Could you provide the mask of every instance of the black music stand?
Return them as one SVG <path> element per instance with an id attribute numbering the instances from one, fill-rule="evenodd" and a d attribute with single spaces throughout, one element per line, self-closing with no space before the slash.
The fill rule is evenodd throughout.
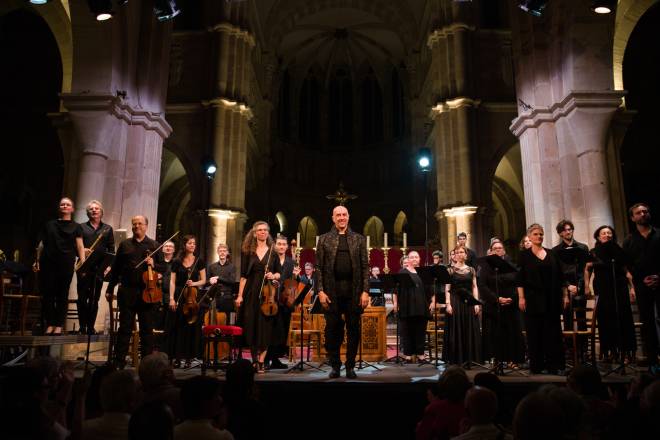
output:
<path id="1" fill-rule="evenodd" d="M 469 306 L 483 306 L 483 302 L 480 300 L 475 298 L 469 293 L 465 291 L 460 291 L 459 295 L 459 300 L 465 303 Z M 491 370 L 485 365 L 472 360 L 469 360 L 462 363 L 462 368 L 466 369 L 470 369 L 474 365 L 487 370 Z"/>
<path id="2" fill-rule="evenodd" d="M 437 368 L 439 365 L 440 360 L 438 344 L 438 298 L 439 294 L 435 290 L 437 284 L 445 285 L 450 283 L 450 277 L 446 266 L 440 265 L 435 265 L 415 268 L 418 274 L 426 286 L 430 286 L 433 290 L 436 307 L 433 311 L 434 323 L 434 334 L 435 340 L 434 345 L 435 353 L 432 364 Z M 420 365 L 420 366 L 430 362 L 426 361 Z"/>
<path id="3" fill-rule="evenodd" d="M 409 273 L 403 271 L 403 273 L 383 275 L 382 279 L 383 283 L 383 290 L 392 291 L 394 295 L 397 295 L 400 287 L 408 288 L 414 285 Z M 400 337 L 399 320 L 398 311 L 395 310 L 396 336 L 396 355 L 385 360 L 384 362 L 389 363 L 402 364 L 406 359 L 399 354 Z"/>
<path id="4" fill-rule="evenodd" d="M 579 267 L 584 268 L 587 262 L 591 261 L 592 259 L 588 251 L 582 248 L 575 246 L 571 246 L 559 250 L 558 255 L 563 264 L 568 265 L 572 265 L 574 269 L 572 274 L 575 280 L 575 284 L 577 288 L 575 296 L 569 295 L 569 307 L 570 325 L 573 331 L 575 328 L 573 313 L 574 309 L 574 300 L 580 301 L 579 297 L 583 297 L 584 287 L 584 282 L 580 285 L 580 274 Z M 578 321 L 578 330 L 586 330 L 586 326 L 580 326 Z M 583 322 L 586 322 L 586 314 L 581 317 Z M 579 307 L 586 306 L 586 299 L 585 297 L 583 305 L 579 305 Z"/>
<path id="5" fill-rule="evenodd" d="M 298 294 L 293 304 L 294 310 L 296 306 L 300 305 L 300 360 L 286 371 L 285 375 L 295 370 L 304 371 L 305 367 L 312 368 L 320 371 L 324 371 L 320 368 L 315 366 L 308 362 L 304 361 L 304 306 L 303 302 L 305 297 L 312 288 L 312 284 L 306 284 L 305 288 Z"/>
<path id="6" fill-rule="evenodd" d="M 77 271 L 77 276 L 91 276 L 92 299 L 96 298 L 96 291 L 97 279 L 103 277 L 103 273 L 107 267 L 111 265 L 114 259 L 115 254 L 99 249 L 95 249 L 85 260 L 81 266 Z M 91 340 L 91 334 L 90 329 L 87 329 L 87 343 L 85 357 L 85 369 L 87 369 L 90 364 L 95 365 L 90 362 L 89 359 Z M 91 301 L 90 303 L 90 310 L 87 311 L 87 316 L 91 316 Z"/>
<path id="7" fill-rule="evenodd" d="M 364 360 L 362 356 L 363 339 L 362 330 L 362 315 L 360 315 L 359 322 L 359 343 L 358 360 L 356 363 L 356 369 L 361 370 L 367 368 L 373 368 L 379 371 L 382 369 Z M 369 279 L 369 291 L 377 289 L 381 289 L 382 283 L 380 279 Z"/>

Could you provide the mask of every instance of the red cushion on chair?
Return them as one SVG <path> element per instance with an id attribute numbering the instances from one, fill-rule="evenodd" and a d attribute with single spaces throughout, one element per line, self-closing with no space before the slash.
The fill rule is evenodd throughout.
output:
<path id="1" fill-rule="evenodd" d="M 203 327 L 203 334 L 206 336 L 214 335 L 218 333 L 224 336 L 239 336 L 243 334 L 243 331 L 241 327 L 228 325 L 209 325 Z"/>

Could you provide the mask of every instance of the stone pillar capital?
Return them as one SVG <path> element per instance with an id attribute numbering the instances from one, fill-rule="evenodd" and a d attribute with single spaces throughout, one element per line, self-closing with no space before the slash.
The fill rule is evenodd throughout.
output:
<path id="1" fill-rule="evenodd" d="M 201 102 L 204 106 L 208 106 L 216 108 L 223 108 L 239 114 L 243 116 L 248 120 L 251 120 L 254 116 L 251 108 L 247 104 L 232 100 L 220 97 L 205 101 Z"/>
<path id="2" fill-rule="evenodd" d="M 476 108 L 481 104 L 481 100 L 464 97 L 458 97 L 456 98 L 447 100 L 439 103 L 435 106 L 431 108 L 429 115 L 429 119 L 434 119 L 441 114 L 451 111 L 451 110 L 466 107 L 472 107 Z"/>
<path id="3" fill-rule="evenodd" d="M 442 27 L 442 28 L 434 30 L 427 38 L 427 46 L 431 48 L 442 39 L 447 37 L 448 35 L 464 31 L 475 30 L 475 27 L 461 22 L 457 22 Z"/>
<path id="4" fill-rule="evenodd" d="M 242 39 L 250 45 L 250 47 L 254 47 L 256 43 L 254 38 L 248 31 L 228 22 L 222 22 L 210 27 L 208 31 L 223 33 L 234 36 L 238 38 Z"/>

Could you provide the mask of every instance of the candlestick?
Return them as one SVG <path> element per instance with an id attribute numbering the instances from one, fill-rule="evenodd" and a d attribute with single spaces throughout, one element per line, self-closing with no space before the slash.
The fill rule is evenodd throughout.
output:
<path id="1" fill-rule="evenodd" d="M 384 247 L 387 248 L 388 246 L 388 235 L 385 231 L 384 236 Z"/>
<path id="2" fill-rule="evenodd" d="M 301 240 L 301 236 L 300 232 L 297 232 L 296 237 L 296 243 L 297 247 L 302 247 L 302 244 L 300 240 Z"/>
<path id="3" fill-rule="evenodd" d="M 370 248 L 370 237 L 368 234 L 366 237 L 366 245 L 368 251 Z"/>

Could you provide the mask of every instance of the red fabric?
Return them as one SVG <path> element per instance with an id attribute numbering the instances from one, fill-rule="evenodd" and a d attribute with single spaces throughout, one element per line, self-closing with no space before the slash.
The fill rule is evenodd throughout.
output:
<path id="1" fill-rule="evenodd" d="M 461 422 L 467 415 L 463 402 L 453 403 L 445 399 L 436 399 L 429 404 L 425 409 L 423 416 L 417 426 L 416 435 L 416 440 L 445 439 L 449 439 L 460 434 L 460 428 Z"/>
<path id="2" fill-rule="evenodd" d="M 230 336 L 239 336 L 243 334 L 243 330 L 241 327 L 224 325 L 209 325 L 203 327 L 203 335 L 208 336 L 214 334 L 216 329 L 220 331 L 221 335 Z"/>

